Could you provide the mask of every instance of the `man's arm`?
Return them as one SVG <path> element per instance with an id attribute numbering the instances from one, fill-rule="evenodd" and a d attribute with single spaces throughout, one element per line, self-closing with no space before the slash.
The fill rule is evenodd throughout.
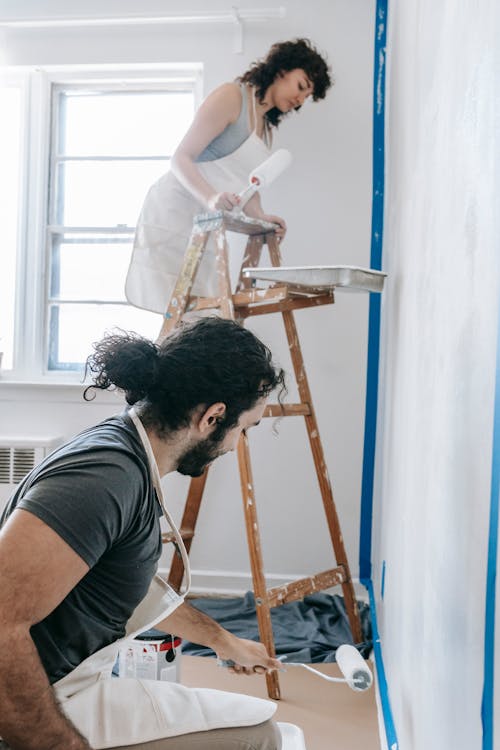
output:
<path id="1" fill-rule="evenodd" d="M 232 634 L 207 615 L 184 602 L 168 617 L 154 626 L 158 629 L 179 636 L 185 639 L 211 648 L 220 659 L 234 661 L 233 671 L 246 673 L 259 672 L 282 668 L 281 662 L 270 657 L 265 647 L 262 643 L 240 638 Z"/>
<path id="2" fill-rule="evenodd" d="M 0 533 L 0 735 L 13 750 L 87 750 L 90 746 L 60 710 L 30 634 L 30 628 L 51 613 L 88 571 L 88 566 L 57 533 L 31 513 L 19 509 L 14 511 Z"/>

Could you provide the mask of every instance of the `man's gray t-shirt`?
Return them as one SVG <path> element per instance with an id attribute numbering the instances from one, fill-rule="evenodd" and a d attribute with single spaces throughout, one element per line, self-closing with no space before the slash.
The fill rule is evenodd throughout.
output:
<path id="1" fill-rule="evenodd" d="M 124 635 L 126 622 L 147 591 L 161 554 L 160 507 L 151 481 L 146 454 L 131 419 L 125 413 L 111 418 L 81 433 L 49 456 L 26 477 L 16 490 L 0 519 L 0 527 L 16 507 L 31 512 L 52 528 L 86 562 L 90 569 L 52 613 L 31 628 L 31 634 L 51 684 L 71 671 L 88 656 Z"/>

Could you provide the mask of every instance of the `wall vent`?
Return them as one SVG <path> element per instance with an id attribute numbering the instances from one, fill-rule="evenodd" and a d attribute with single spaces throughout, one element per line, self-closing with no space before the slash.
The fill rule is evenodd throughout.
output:
<path id="1" fill-rule="evenodd" d="M 0 483 L 5 484 L 18 484 L 26 474 L 30 472 L 35 466 L 36 456 L 35 448 L 18 448 L 0 447 Z"/>
<path id="2" fill-rule="evenodd" d="M 46 456 L 61 443 L 61 438 L 53 438 L 37 437 L 27 438 L 13 437 L 9 438 L 0 436 L 0 485 L 6 485 L 15 486 Z"/>

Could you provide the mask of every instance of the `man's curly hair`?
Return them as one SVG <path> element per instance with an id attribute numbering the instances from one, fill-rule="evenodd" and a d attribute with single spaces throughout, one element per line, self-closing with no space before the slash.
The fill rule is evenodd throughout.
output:
<path id="1" fill-rule="evenodd" d="M 284 371 L 273 363 L 271 352 L 252 332 L 233 321 L 214 317 L 210 317 L 181 325 L 159 345 L 134 333 L 124 332 L 108 335 L 102 340 L 94 344 L 94 354 L 87 359 L 87 372 L 91 373 L 93 384 L 85 390 L 84 396 L 88 401 L 93 390 L 116 388 L 124 392 L 128 405 L 138 404 L 138 411 L 145 426 L 152 426 L 160 437 L 188 425 L 197 408 L 221 402 L 227 406 L 220 424 L 222 433 L 238 424 L 240 414 L 253 408 L 259 399 L 267 396 L 277 387 L 279 398 L 285 390 Z"/>

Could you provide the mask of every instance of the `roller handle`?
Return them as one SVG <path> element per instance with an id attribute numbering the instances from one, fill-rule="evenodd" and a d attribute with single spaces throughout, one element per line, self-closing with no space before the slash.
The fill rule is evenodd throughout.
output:
<path id="1" fill-rule="evenodd" d="M 372 686 L 373 678 L 372 673 L 359 653 L 356 648 L 348 644 L 344 644 L 338 648 L 335 655 L 338 666 L 344 677 L 333 677 L 325 674 L 307 664 L 294 662 L 286 662 L 287 655 L 276 657 L 281 661 L 288 667 L 301 667 L 327 681 L 347 684 L 353 691 L 363 691 L 368 689 Z M 218 659 L 217 666 L 228 667 L 234 666 L 234 662 L 230 660 L 222 660 Z"/>

